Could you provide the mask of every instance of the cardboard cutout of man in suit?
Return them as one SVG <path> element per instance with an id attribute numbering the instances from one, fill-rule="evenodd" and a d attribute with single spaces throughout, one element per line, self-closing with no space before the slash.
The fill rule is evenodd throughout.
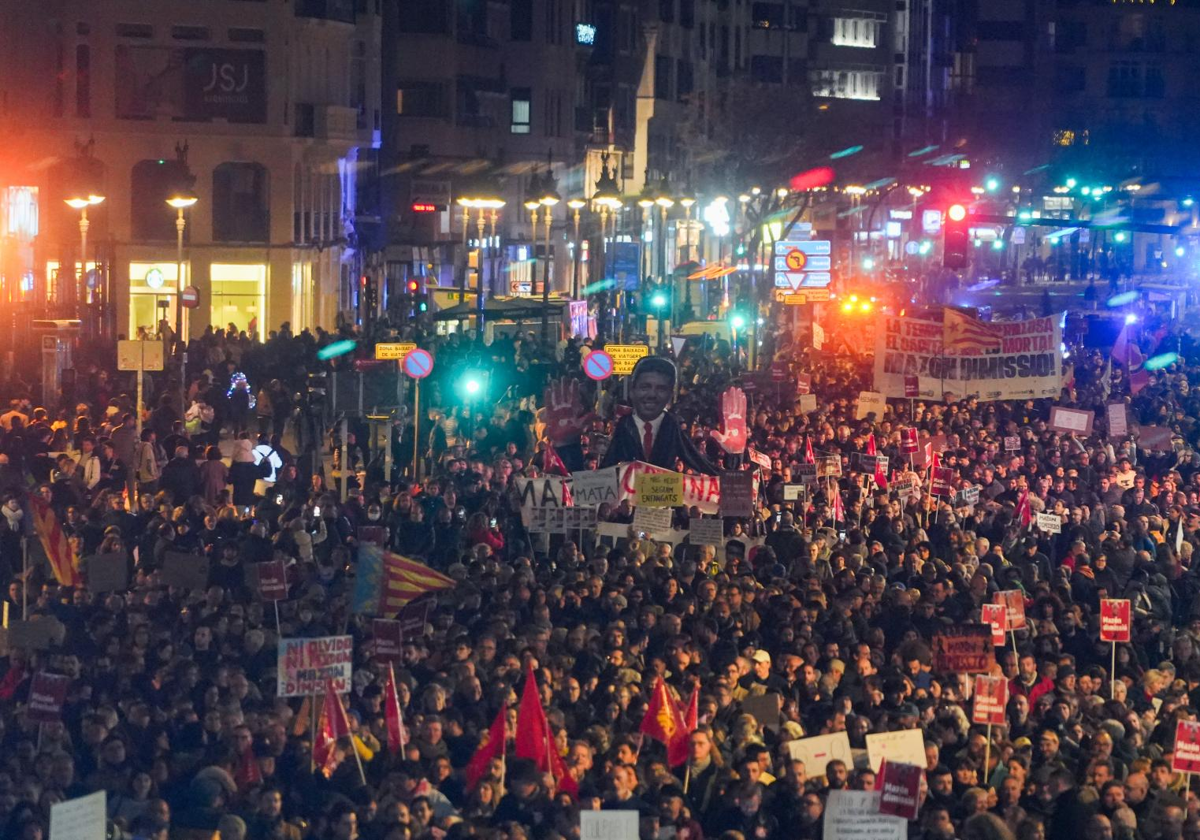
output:
<path id="1" fill-rule="evenodd" d="M 701 474 L 716 475 L 718 471 L 697 449 L 683 430 L 678 419 L 667 408 L 674 395 L 676 372 L 674 364 L 663 357 L 646 356 L 638 362 L 631 376 L 630 390 L 633 412 L 618 421 L 600 468 L 610 467 L 622 462 L 641 461 L 674 471 L 679 460 L 687 468 Z"/>

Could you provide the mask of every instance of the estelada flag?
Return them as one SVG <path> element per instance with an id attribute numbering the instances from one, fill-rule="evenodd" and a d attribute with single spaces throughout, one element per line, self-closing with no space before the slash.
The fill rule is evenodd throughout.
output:
<path id="1" fill-rule="evenodd" d="M 390 666 L 384 692 L 384 708 L 388 747 L 390 753 L 394 755 L 401 753 L 405 746 L 407 739 L 407 732 L 403 722 L 394 675 L 394 671 Z"/>
<path id="2" fill-rule="evenodd" d="M 313 739 L 313 764 L 327 778 L 331 776 L 337 765 L 335 748 L 337 740 L 344 737 L 349 738 L 351 734 L 349 719 L 338 695 L 333 688 L 332 683 L 327 683 L 327 690 L 316 732 Z"/>
<path id="3" fill-rule="evenodd" d="M 684 764 L 687 760 L 690 735 L 685 723 L 684 717 L 660 676 L 656 681 L 639 730 L 643 733 L 661 742 L 666 746 L 668 765 L 672 767 Z"/>
<path id="4" fill-rule="evenodd" d="M 943 341 L 945 353 L 949 355 L 993 353 L 999 353 L 1003 347 L 1003 335 L 1001 329 L 996 325 L 985 323 L 950 307 L 945 307 L 943 321 Z"/>
<path id="5" fill-rule="evenodd" d="M 352 612 L 371 615 L 392 615 L 405 605 L 426 594 L 456 587 L 454 580 L 416 561 L 384 550 L 376 545 L 363 545 L 359 547 L 355 586 L 352 599 Z"/>
<path id="6" fill-rule="evenodd" d="M 578 783 L 569 775 L 563 762 L 556 750 L 548 722 L 538 694 L 536 678 L 531 667 L 527 666 L 524 686 L 518 710 L 517 729 L 515 736 L 515 752 L 517 758 L 533 760 L 539 772 L 549 772 L 558 782 L 560 789 L 573 795 L 578 795 Z"/>
<path id="7" fill-rule="evenodd" d="M 503 757 L 507 738 L 507 705 L 503 705 L 465 768 L 464 773 L 468 790 L 473 790 L 486 773 L 489 765 L 494 759 Z"/>
<path id="8" fill-rule="evenodd" d="M 59 584 L 65 586 L 83 586 L 83 581 L 67 537 L 62 529 L 52 508 L 46 501 L 36 494 L 31 494 L 28 499 L 35 529 L 52 568 L 55 577 Z"/>

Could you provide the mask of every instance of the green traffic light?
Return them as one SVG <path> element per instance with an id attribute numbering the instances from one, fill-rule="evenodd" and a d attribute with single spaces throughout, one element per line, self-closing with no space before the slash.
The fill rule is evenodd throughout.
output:
<path id="1" fill-rule="evenodd" d="M 663 309 L 668 303 L 666 295 L 660 292 L 653 294 L 651 301 L 652 305 L 657 309 Z"/>
<path id="2" fill-rule="evenodd" d="M 736 329 L 740 329 L 744 328 L 746 321 L 744 316 L 740 314 L 736 314 L 731 317 L 731 325 Z"/>
<path id="3" fill-rule="evenodd" d="M 994 176 L 989 176 L 985 181 L 985 189 L 990 192 L 994 192 L 998 190 L 1001 184 L 999 178 Z"/>
<path id="4" fill-rule="evenodd" d="M 464 382 L 464 387 L 468 395 L 474 396 L 480 392 L 482 385 L 477 379 L 469 379 Z"/>

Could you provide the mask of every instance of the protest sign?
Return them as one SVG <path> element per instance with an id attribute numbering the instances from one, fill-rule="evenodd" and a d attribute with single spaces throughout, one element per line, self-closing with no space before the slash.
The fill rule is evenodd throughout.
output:
<path id="1" fill-rule="evenodd" d="M 260 598 L 265 601 L 281 601 L 287 599 L 288 590 L 284 560 L 273 560 L 256 564 L 257 588 Z"/>
<path id="2" fill-rule="evenodd" d="M 1140 448 L 1153 451 L 1170 451 L 1172 447 L 1172 440 L 1174 436 L 1173 430 L 1167 426 L 1148 425 L 1138 427 L 1137 444 Z"/>
<path id="3" fill-rule="evenodd" d="M 378 659 L 394 663 L 400 662 L 403 637 L 401 621 L 375 618 L 372 622 L 373 646 L 373 655 Z"/>
<path id="4" fill-rule="evenodd" d="M 977 484 L 962 488 L 956 496 L 957 503 L 961 505 L 973 505 L 978 504 L 980 497 L 980 488 Z"/>
<path id="5" fill-rule="evenodd" d="M 901 432 L 900 450 L 902 454 L 915 454 L 918 450 L 918 432 L 916 428 L 904 428 Z"/>
<path id="6" fill-rule="evenodd" d="M 1177 724 L 1175 736 L 1175 743 L 1172 760 L 1172 770 L 1176 772 L 1195 773 L 1200 773 L 1200 721 L 1195 721 L 1180 719 Z"/>
<path id="7" fill-rule="evenodd" d="M 905 377 L 918 376 L 919 397 L 937 400 L 955 400 L 974 396 L 985 401 L 1013 399 L 1057 398 L 1061 393 L 1063 364 L 1061 316 L 989 324 L 1002 334 L 1002 348 L 1000 353 L 947 355 L 944 350 L 944 325 L 939 321 L 890 316 L 881 319 L 876 328 L 874 363 L 874 388 L 888 397 L 900 398 L 906 396 Z"/>
<path id="8" fill-rule="evenodd" d="M 770 457 L 764 453 L 752 447 L 748 447 L 747 452 L 751 461 L 758 466 L 769 471 L 772 469 L 772 461 Z"/>
<path id="9" fill-rule="evenodd" d="M 801 502 L 806 501 L 807 497 L 806 486 L 802 483 L 798 484 L 785 484 L 782 489 L 782 497 L 785 502 Z"/>
<path id="10" fill-rule="evenodd" d="M 1106 404 L 1106 412 L 1108 424 L 1108 438 L 1122 438 L 1128 436 L 1129 430 L 1127 406 L 1122 402 Z"/>
<path id="11" fill-rule="evenodd" d="M 806 485 L 812 485 L 817 483 L 817 468 L 816 464 L 803 463 L 797 464 L 793 468 L 793 475 Z"/>
<path id="12" fill-rule="evenodd" d="M 1100 617 L 1100 638 L 1102 642 L 1127 643 L 1131 641 L 1131 601 L 1127 599 L 1102 599 L 1100 603 L 1101 610 Z"/>
<path id="13" fill-rule="evenodd" d="M 1020 438 L 1017 436 L 1004 436 L 1004 447 L 1005 451 L 1012 452 L 1018 451 L 1021 449 Z"/>
<path id="14" fill-rule="evenodd" d="M 815 412 L 818 406 L 816 394 L 809 393 L 800 395 L 797 401 L 797 407 L 800 412 L 805 414 Z"/>
<path id="15" fill-rule="evenodd" d="M 1048 534 L 1061 534 L 1062 520 L 1059 514 L 1038 512 L 1036 515 L 1036 524 L 1038 529 Z"/>
<path id="16" fill-rule="evenodd" d="M 330 685 L 336 693 L 348 693 L 352 687 L 351 680 L 353 656 L 353 636 L 280 639 L 277 658 L 278 685 L 277 696 L 290 697 L 323 694 Z"/>
<path id="17" fill-rule="evenodd" d="M 741 517 L 753 516 L 754 512 L 753 476 L 751 472 L 745 471 L 724 472 L 720 476 L 720 511 L 722 516 Z"/>
<path id="18" fill-rule="evenodd" d="M 972 673 L 990 670 L 995 662 L 995 654 L 992 636 L 992 629 L 986 625 L 959 625 L 934 632 L 932 637 L 933 671 L 941 673 Z"/>
<path id="19" fill-rule="evenodd" d="M 210 559 L 204 556 L 170 551 L 165 554 L 162 572 L 162 581 L 170 587 L 187 590 L 206 589 L 208 584 Z"/>
<path id="20" fill-rule="evenodd" d="M 718 511 L 720 500 L 720 485 L 718 476 L 698 475 L 684 475 L 682 480 L 683 488 L 683 506 L 696 507 L 703 513 L 712 514 Z M 637 505 L 636 488 L 636 479 L 638 475 L 645 473 L 661 474 L 670 471 L 645 462 L 637 461 L 618 464 L 618 501 L 627 499 Z"/>
<path id="21" fill-rule="evenodd" d="M 1089 410 L 1074 409 L 1057 406 L 1052 406 L 1049 425 L 1050 430 L 1086 435 L 1091 435 L 1094 421 L 1094 412 Z"/>
<path id="22" fill-rule="evenodd" d="M 129 560 L 124 551 L 86 557 L 81 564 L 85 572 L 88 590 L 94 593 L 123 592 L 129 588 Z"/>
<path id="23" fill-rule="evenodd" d="M 580 827 L 579 836 L 580 840 L 639 840 L 639 814 L 638 810 L 607 809 L 603 810 L 579 810 Z"/>
<path id="24" fill-rule="evenodd" d="M 853 766 L 853 757 L 847 733 L 844 731 L 794 740 L 787 743 L 790 759 L 803 761 L 809 776 L 814 778 L 823 776 L 828 762 L 841 759 L 849 767 Z"/>
<path id="25" fill-rule="evenodd" d="M 953 472 L 950 468 L 937 466 L 931 469 L 930 494 L 937 496 L 952 496 L 954 491 L 951 483 L 953 479 Z"/>
<path id="26" fill-rule="evenodd" d="M 807 395 L 811 393 L 812 387 L 812 376 L 808 373 L 799 373 L 796 378 L 797 393 L 800 395 Z"/>
<path id="27" fill-rule="evenodd" d="M 571 494 L 563 478 L 552 476 L 544 476 L 536 478 L 516 478 L 515 483 L 523 524 L 528 528 L 535 517 L 532 511 L 540 509 L 559 509 L 570 505 Z"/>
<path id="28" fill-rule="evenodd" d="M 53 646 L 62 643 L 65 638 L 66 628 L 62 622 L 51 616 L 38 616 L 29 620 L 11 619 L 7 631 L 7 644 L 10 649 L 39 650 L 48 650 Z"/>
<path id="29" fill-rule="evenodd" d="M 917 488 L 916 479 L 910 476 L 902 478 L 893 478 L 889 484 L 889 490 L 896 495 L 897 498 L 903 500 L 913 495 Z"/>
<path id="30" fill-rule="evenodd" d="M 635 509 L 633 521 L 633 531 L 641 532 L 652 538 L 657 534 L 664 534 L 671 530 L 672 508 L 660 508 L 639 506 Z"/>
<path id="31" fill-rule="evenodd" d="M 724 539 L 724 524 L 722 519 L 706 519 L 692 516 L 689 520 L 689 542 L 695 545 L 709 545 L 716 546 L 721 544 Z"/>
<path id="32" fill-rule="evenodd" d="M 889 761 L 884 761 L 877 782 L 877 789 L 881 793 L 880 813 L 899 817 L 905 820 L 916 820 L 919 807 L 920 789 L 925 766 Z"/>
<path id="33" fill-rule="evenodd" d="M 993 603 L 1005 606 L 1007 614 L 1008 631 L 1024 630 L 1026 626 L 1025 601 L 1023 590 L 1006 590 L 994 594 Z"/>
<path id="34" fill-rule="evenodd" d="M 870 767 L 877 773 L 881 764 L 884 759 L 921 766 L 925 766 L 926 760 L 922 730 L 915 729 L 866 734 L 866 742 Z"/>
<path id="35" fill-rule="evenodd" d="M 833 456 L 824 456 L 817 459 L 817 478 L 834 478 L 842 476 L 842 461 L 840 456 L 835 455 Z"/>
<path id="36" fill-rule="evenodd" d="M 548 508 L 542 509 L 543 519 L 543 528 L 545 533 L 552 534 L 566 534 L 566 512 L 567 508 L 559 508 Z"/>
<path id="37" fill-rule="evenodd" d="M 399 612 L 397 616 L 404 636 L 417 636 L 424 635 L 426 626 L 429 622 L 430 615 L 436 606 L 436 597 L 425 597 L 405 605 Z"/>
<path id="38" fill-rule="evenodd" d="M 974 684 L 974 698 L 972 716 L 972 722 L 978 724 L 1003 725 L 1006 721 L 1006 708 L 1008 700 L 1009 688 L 1007 679 L 1002 676 L 991 676 L 977 673 Z"/>
<path id="39" fill-rule="evenodd" d="M 832 790 L 825 805 L 824 824 L 821 840 L 908 840 L 908 821 L 891 815 L 879 813 L 880 791 L 858 790 Z"/>
<path id="40" fill-rule="evenodd" d="M 565 508 L 565 525 L 568 532 L 592 529 L 596 526 L 598 518 L 596 507 L 582 507 L 576 506 Z"/>
<path id="41" fill-rule="evenodd" d="M 904 394 L 905 398 L 914 399 L 920 396 L 920 386 L 919 377 L 914 375 L 906 375 L 904 378 Z"/>
<path id="42" fill-rule="evenodd" d="M 638 507 L 673 507 L 683 505 L 682 474 L 671 472 L 655 474 L 642 474 L 637 477 L 636 482 L 637 503 Z"/>
<path id="43" fill-rule="evenodd" d="M 63 707 L 70 682 L 70 677 L 38 671 L 34 676 L 31 682 L 26 710 L 26 717 L 31 723 L 49 723 L 61 720 Z"/>
<path id="44" fill-rule="evenodd" d="M 1006 635 L 1008 631 L 1008 614 L 1006 606 L 1001 604 L 985 604 L 981 605 L 981 621 L 990 626 L 992 634 L 992 641 L 994 646 L 1003 646 L 1006 642 Z"/>
<path id="45" fill-rule="evenodd" d="M 618 467 L 589 471 L 581 471 L 572 474 L 570 491 L 575 506 L 596 506 L 606 503 L 616 505 L 619 501 Z"/>
<path id="46" fill-rule="evenodd" d="M 102 790 L 89 795 L 52 804 L 50 810 L 50 839 L 55 840 L 106 840 L 108 827 L 107 812 L 107 793 Z"/>
<path id="47" fill-rule="evenodd" d="M 865 419 L 870 414 L 875 414 L 875 421 L 881 421 L 886 413 L 886 396 L 882 393 L 871 391 L 862 391 L 859 395 L 856 410 L 856 419 Z"/>
<path id="48" fill-rule="evenodd" d="M 751 715 L 763 729 L 773 732 L 778 732 L 780 724 L 780 714 L 782 707 L 782 699 L 779 693 L 768 693 L 759 695 L 752 694 L 741 701 L 742 712 Z"/>

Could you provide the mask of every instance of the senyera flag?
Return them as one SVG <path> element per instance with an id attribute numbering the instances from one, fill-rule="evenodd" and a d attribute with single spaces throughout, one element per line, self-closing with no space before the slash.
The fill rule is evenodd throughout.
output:
<path id="1" fill-rule="evenodd" d="M 36 494 L 30 494 L 28 499 L 35 529 L 49 561 L 56 579 L 61 586 L 82 586 L 83 582 L 68 539 L 49 503 Z"/>
<path id="2" fill-rule="evenodd" d="M 351 608 L 353 612 L 370 615 L 392 615 L 409 603 L 426 594 L 455 587 L 454 580 L 414 560 L 382 550 L 378 545 L 360 546 L 356 574 L 355 588 L 352 595 Z"/>
<path id="3" fill-rule="evenodd" d="M 1127 643 L 1131 641 L 1131 601 L 1127 599 L 1101 599 L 1100 626 L 1100 640 L 1104 642 L 1115 642 Z"/>

